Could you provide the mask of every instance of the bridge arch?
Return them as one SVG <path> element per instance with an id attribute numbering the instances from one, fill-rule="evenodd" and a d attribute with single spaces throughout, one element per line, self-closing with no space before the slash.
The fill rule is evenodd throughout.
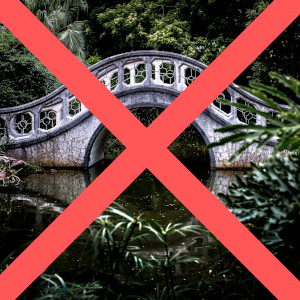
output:
<path id="1" fill-rule="evenodd" d="M 0 144 L 9 141 L 7 154 L 34 163 L 40 163 L 46 167 L 88 167 L 96 161 L 95 153 L 101 153 L 101 141 L 104 141 L 105 135 L 100 121 L 95 118 L 66 87 L 62 86 L 55 91 L 44 97 L 30 103 L 20 106 L 0 109 Z M 155 51 L 137 51 L 118 55 L 105 59 L 90 67 L 90 71 L 129 109 L 137 107 L 158 107 L 165 108 L 207 67 L 203 64 L 190 58 L 174 53 Z M 265 126 L 267 122 L 265 118 L 254 114 L 245 114 L 234 107 L 226 108 L 216 99 L 193 123 L 204 139 L 206 143 L 218 140 L 224 136 L 213 131 L 224 125 L 247 123 L 254 120 L 256 124 Z M 250 161 L 258 163 L 268 156 L 272 150 L 272 144 L 264 145 L 258 153 L 253 150 L 254 146 L 239 156 L 237 160 L 230 165 L 225 165 L 229 158 L 240 146 L 239 144 L 230 144 L 210 150 L 211 168 L 238 168 L 249 166 Z M 228 98 L 233 102 L 241 101 L 265 112 L 276 113 L 272 108 L 266 106 L 264 102 L 241 89 L 232 83 L 220 96 Z"/>
<path id="2" fill-rule="evenodd" d="M 102 123 L 96 129 L 90 139 L 87 146 L 84 157 L 84 162 L 83 164 L 84 168 L 89 168 L 103 159 L 105 155 L 105 146 L 110 133 L 106 127 Z M 144 101 L 142 104 L 138 102 L 134 103 L 127 107 L 128 109 L 145 108 L 150 107 L 161 108 L 165 109 L 174 100 L 172 95 L 170 95 L 172 100 L 170 103 L 165 103 L 167 97 L 165 93 L 161 99 L 164 97 L 164 101 L 161 102 L 150 100 L 153 99 L 149 93 L 144 97 Z M 195 120 L 192 124 L 197 130 L 201 136 L 207 146 L 211 141 L 203 129 L 199 120 Z M 213 149 L 209 149 L 210 168 L 215 170 L 216 164 L 215 155 Z"/>

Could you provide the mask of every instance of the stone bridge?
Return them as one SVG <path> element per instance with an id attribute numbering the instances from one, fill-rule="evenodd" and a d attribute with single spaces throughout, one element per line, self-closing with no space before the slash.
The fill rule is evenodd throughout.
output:
<path id="1" fill-rule="evenodd" d="M 88 168 L 104 158 L 105 143 L 110 133 L 98 119 L 94 117 L 66 87 L 62 86 L 55 91 L 44 97 L 25 105 L 0 109 L 0 126 L 1 144 L 7 143 L 8 154 L 14 157 L 26 160 L 32 163 L 39 163 L 46 167 L 81 167 Z M 152 107 L 165 108 L 206 68 L 204 64 L 184 56 L 172 53 L 153 51 L 138 51 L 118 55 L 108 58 L 90 67 L 90 71 L 129 109 L 133 109 L 141 107 Z M 220 139 L 223 135 L 213 131 L 225 125 L 254 122 L 263 125 L 267 125 L 266 119 L 260 116 L 243 111 L 234 107 L 224 106 L 216 99 L 193 123 L 207 144 Z M 243 153 L 230 165 L 224 165 L 240 144 L 229 144 L 210 150 L 210 165 L 212 169 L 221 168 L 238 168 L 249 166 L 250 161 L 258 163 L 270 154 L 273 145 L 265 145 L 259 152 L 255 152 L 253 147 Z M 231 84 L 221 95 L 221 97 L 245 104 L 266 112 L 275 113 L 272 109 L 266 106 L 262 101 L 237 87 L 235 84 Z"/>

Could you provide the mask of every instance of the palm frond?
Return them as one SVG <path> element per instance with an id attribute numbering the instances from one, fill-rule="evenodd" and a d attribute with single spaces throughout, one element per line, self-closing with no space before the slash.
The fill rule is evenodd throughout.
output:
<path id="1" fill-rule="evenodd" d="M 64 0 L 66 1 L 58 0 L 24 0 L 25 4 L 29 9 L 54 35 L 58 37 L 61 42 L 81 61 L 86 65 L 85 58 L 86 58 L 85 43 L 85 35 L 84 31 L 85 27 L 85 21 L 78 21 L 79 11 L 87 12 L 88 8 L 88 3 L 84 0 Z"/>

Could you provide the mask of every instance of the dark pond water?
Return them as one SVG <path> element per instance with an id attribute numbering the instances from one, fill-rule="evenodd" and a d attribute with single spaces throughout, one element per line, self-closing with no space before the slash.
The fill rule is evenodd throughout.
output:
<path id="1" fill-rule="evenodd" d="M 103 161 L 102 163 L 86 171 L 76 170 L 48 170 L 40 174 L 31 174 L 25 177 L 21 185 L 15 189 L 0 189 L 0 262 L 9 257 L 5 262 L 9 265 L 23 248 L 25 244 L 30 242 L 38 236 L 57 216 L 61 214 L 64 210 L 107 166 L 111 161 Z M 179 222 L 186 225 L 199 224 L 199 222 L 150 172 L 145 171 L 115 200 L 133 214 L 153 218 L 163 225 Z M 230 183 L 234 181 L 237 171 L 210 171 L 209 166 L 209 160 L 207 153 L 203 151 L 203 141 L 198 137 L 189 138 L 189 143 L 179 140 L 169 148 L 211 192 L 216 195 L 221 192 L 225 193 Z M 205 268 L 219 259 L 219 251 L 216 247 L 208 245 L 214 241 L 210 235 L 204 233 L 198 235 L 190 234 L 185 237 L 179 237 L 171 241 L 170 247 L 172 252 L 185 251 L 203 258 L 208 263 Z M 89 235 L 89 228 L 83 235 L 74 243 L 50 266 L 49 271 L 53 272 L 75 274 L 84 263 L 78 261 L 84 259 L 84 244 Z M 163 255 L 164 251 L 161 244 L 154 241 L 146 246 L 135 249 L 141 256 L 148 255 L 151 251 L 157 255 Z M 175 275 L 184 277 L 201 271 L 201 267 L 186 270 L 184 266 L 178 266 Z M 16 249 L 20 250 L 13 253 Z"/>

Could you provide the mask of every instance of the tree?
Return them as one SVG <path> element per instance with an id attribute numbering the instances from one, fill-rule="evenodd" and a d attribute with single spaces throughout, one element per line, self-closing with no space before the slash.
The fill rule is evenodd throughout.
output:
<path id="1" fill-rule="evenodd" d="M 147 1 L 143 0 L 133 0 L 129 1 L 115 0 L 109 2 L 89 0 L 91 8 L 87 29 L 87 47 L 89 55 L 99 56 L 103 58 L 128 51 L 145 49 L 164 50 L 184 54 L 199 60 L 208 65 L 271 3 L 271 0 L 257 0 L 253 1 L 241 0 L 211 0 L 207 1 L 197 0 L 184 0 L 180 1 L 164 0 Z M 247 85 L 249 80 L 269 84 L 270 80 L 267 75 L 270 70 L 290 75 L 299 79 L 300 61 L 300 23 L 299 18 L 270 45 L 255 62 L 244 71 L 236 80 L 239 84 Z"/>
<path id="2" fill-rule="evenodd" d="M 146 49 L 164 50 L 183 54 L 198 59 L 207 64 L 211 63 L 225 48 L 245 27 L 247 9 L 252 7 L 250 2 L 243 0 L 226 2 L 219 0 L 204 1 L 196 0 L 186 0 L 182 1 L 164 0 L 149 1 L 139 0 L 131 0 L 124 3 L 120 1 L 108 4 L 99 1 L 99 7 L 93 9 L 90 15 L 87 30 L 89 54 L 106 57 L 127 51 Z"/>
<path id="3" fill-rule="evenodd" d="M 276 81 L 274 81 L 267 75 L 271 71 L 278 72 L 285 75 L 289 75 L 295 77 L 296 79 L 300 79 L 300 16 L 263 52 L 257 59 L 256 59 L 248 69 L 247 74 L 245 73 L 251 81 L 261 82 L 265 84 L 271 84 L 276 85 Z M 256 0 L 253 8 L 247 10 L 246 16 L 248 21 L 247 20 L 246 26 L 250 24 L 272 1 L 270 0 Z"/>
<path id="4" fill-rule="evenodd" d="M 99 43 L 99 37 L 101 36 L 102 32 L 97 19 L 97 14 L 105 12 L 109 8 L 114 8 L 118 4 L 127 3 L 131 0 L 113 0 L 109 1 L 95 0 L 87 0 L 89 8 L 89 12 L 88 14 L 86 31 L 87 41 L 86 45 L 87 55 L 88 59 L 91 56 L 100 57 L 102 53 L 101 49 L 105 46 Z"/>
<path id="5" fill-rule="evenodd" d="M 33 56 L 12 34 L 5 30 L 2 25 L 2 30 L 0 30 L 0 70 L 1 68 L 0 77 L 0 107 L 6 107 L 20 105 L 37 99 L 47 94 L 57 88 L 60 84 L 56 78 Z"/>
<path id="6" fill-rule="evenodd" d="M 176 17 L 174 9 L 167 11 L 162 9 L 163 1 L 151 1 L 133 0 L 129 3 L 119 4 L 113 8 L 109 8 L 96 15 L 98 24 L 97 32 L 99 32 L 98 45 L 98 51 L 90 54 L 106 57 L 116 54 L 134 50 L 151 49 L 164 50 L 188 54 L 191 56 L 197 55 L 197 52 L 189 32 L 188 23 L 180 20 Z M 88 38 L 94 42 L 94 30 L 87 28 L 87 32 Z"/>
<path id="7" fill-rule="evenodd" d="M 79 21 L 81 13 L 86 13 L 88 9 L 88 3 L 84 0 L 23 0 L 25 4 L 28 8 L 53 34 L 57 36 L 60 41 L 75 55 L 82 61 L 84 62 L 86 58 L 85 43 L 85 21 Z"/>

